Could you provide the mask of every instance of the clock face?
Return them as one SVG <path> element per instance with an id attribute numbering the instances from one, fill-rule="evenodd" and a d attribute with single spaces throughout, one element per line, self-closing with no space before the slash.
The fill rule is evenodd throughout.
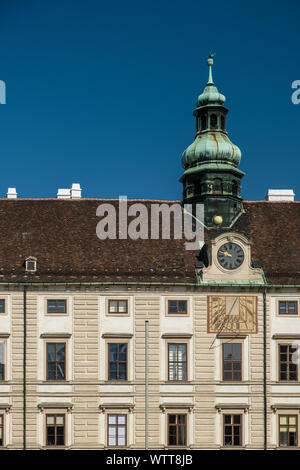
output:
<path id="1" fill-rule="evenodd" d="M 257 302 L 255 296 L 208 296 L 208 333 L 228 333 L 232 332 L 237 333 L 257 333 L 257 318 L 256 309 Z"/>
<path id="2" fill-rule="evenodd" d="M 243 262 L 245 257 L 243 249 L 237 244 L 232 242 L 227 242 L 222 245 L 219 249 L 217 253 L 217 258 L 220 265 L 224 268 L 229 270 L 233 270 L 241 266 Z"/>

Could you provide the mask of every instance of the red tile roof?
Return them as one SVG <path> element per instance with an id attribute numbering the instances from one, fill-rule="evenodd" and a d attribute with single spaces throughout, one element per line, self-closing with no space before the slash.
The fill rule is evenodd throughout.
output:
<path id="1" fill-rule="evenodd" d="M 157 240 L 119 240 L 100 240 L 96 234 L 96 227 L 100 219 L 95 213 L 99 204 L 108 202 L 118 206 L 118 200 L 92 199 L 69 200 L 47 199 L 1 199 L 0 204 L 0 282 L 142 282 L 165 283 L 195 283 L 196 279 L 194 266 L 198 252 L 185 250 L 185 239 Z M 253 260 L 261 263 L 269 283 L 280 284 L 300 284 L 300 246 L 299 242 L 300 224 L 300 204 L 296 202 L 262 202 L 244 202 L 245 212 L 230 231 L 239 231 L 251 239 Z M 24 262 L 29 255 L 38 259 L 38 271 L 34 274 L 25 273 Z M 128 200 L 128 206 L 134 202 L 141 202 L 149 208 L 151 202 L 171 204 L 178 201 Z M 208 232 L 207 237 L 214 237 L 221 233 L 217 228 Z"/>

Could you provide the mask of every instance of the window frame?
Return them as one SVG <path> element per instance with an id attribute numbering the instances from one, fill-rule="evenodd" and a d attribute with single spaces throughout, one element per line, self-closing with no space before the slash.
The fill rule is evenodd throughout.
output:
<path id="1" fill-rule="evenodd" d="M 61 448 L 66 446 L 66 415 L 63 413 L 45 413 L 45 446 L 51 448 Z M 47 418 L 50 417 L 54 417 L 55 423 L 55 427 L 54 425 L 55 432 L 54 437 L 55 435 L 55 442 L 57 438 L 56 428 L 57 428 L 56 422 L 56 418 L 59 417 L 63 417 L 63 427 L 64 433 L 63 437 L 64 439 L 64 443 L 62 444 L 48 444 L 48 431 Z"/>
<path id="2" fill-rule="evenodd" d="M 6 308 L 6 302 L 7 304 L 6 300 L 8 299 L 4 298 L 0 298 L 0 304 L 1 306 L 1 301 L 3 301 L 3 310 L 2 312 L 0 308 L 0 315 L 5 315 L 7 313 Z"/>
<path id="3" fill-rule="evenodd" d="M 129 381 L 129 342 L 120 340 L 118 341 L 108 340 L 107 343 L 107 381 L 110 382 L 119 382 L 124 383 Z M 120 362 L 119 360 L 115 361 L 110 361 L 110 345 L 114 344 L 120 345 L 125 343 L 126 347 L 126 379 L 119 379 L 121 378 L 111 379 L 110 376 L 110 362 L 119 364 Z M 117 375 L 119 376 L 119 368 L 117 364 Z M 119 355 L 119 346 L 118 348 L 118 357 Z M 125 361 L 121 361 L 122 364 Z"/>
<path id="4" fill-rule="evenodd" d="M 168 412 L 167 415 L 167 446 L 173 448 L 178 447 L 182 448 L 186 448 L 187 447 L 188 437 L 188 414 L 183 412 L 184 413 L 178 412 Z M 175 426 L 176 428 L 176 444 L 170 444 L 170 426 Z M 184 427 L 185 431 L 184 437 L 185 443 L 183 444 L 178 444 L 179 431 L 178 427 Z M 178 416 L 185 416 L 185 423 L 183 424 L 178 423 Z M 174 424 L 170 424 L 170 416 L 176 416 L 176 423 Z"/>
<path id="5" fill-rule="evenodd" d="M 223 413 L 223 417 L 222 415 L 223 421 L 223 447 L 230 448 L 243 447 L 243 414 L 239 413 Z M 225 426 L 231 426 L 231 437 L 234 443 L 234 430 L 233 432 L 234 427 L 239 427 L 240 429 L 239 437 L 240 441 L 239 444 L 226 444 L 225 441 Z M 230 424 L 225 424 L 225 417 L 227 416 L 231 416 L 231 420 L 233 421 L 233 416 L 239 416 L 240 418 L 240 423 L 238 424 L 234 424 L 234 421 Z"/>
<path id="6" fill-rule="evenodd" d="M 298 415 L 296 414 L 291 414 L 282 413 L 278 414 L 278 447 L 283 448 L 294 448 L 298 447 L 298 443 L 299 439 L 298 434 L 298 423 L 299 425 Z M 296 445 L 291 446 L 289 443 L 290 438 L 289 437 L 289 429 L 288 432 L 288 446 L 280 445 L 280 429 L 281 427 L 280 422 L 280 418 L 284 417 L 288 418 L 288 424 L 286 425 L 282 425 L 282 427 L 286 427 L 288 428 L 292 427 L 296 427 Z M 289 418 L 292 418 L 290 417 L 295 417 L 296 419 L 296 425 L 290 425 L 289 422 Z"/>
<path id="7" fill-rule="evenodd" d="M 294 317 L 299 315 L 298 300 L 299 299 L 293 299 L 289 298 L 291 299 L 278 299 L 277 302 L 277 312 L 278 316 L 285 316 L 283 317 L 289 316 Z M 292 302 L 295 302 L 296 306 L 296 312 L 294 313 L 289 311 L 285 312 L 280 312 L 280 303 L 282 302 L 286 302 L 284 303 L 288 304 Z"/>
<path id="8" fill-rule="evenodd" d="M 278 381 L 282 383 L 295 383 L 299 381 L 299 369 L 298 364 L 295 364 L 296 368 L 296 379 L 288 379 L 290 378 L 285 379 L 281 379 L 281 364 L 282 364 L 280 356 L 280 347 L 282 346 L 286 346 L 290 349 L 290 346 L 297 346 L 297 356 L 299 353 L 299 345 L 294 343 L 292 343 L 278 342 Z M 282 363 L 287 364 L 287 374 L 288 376 L 290 372 L 290 368 L 289 366 L 292 362 L 288 360 Z M 290 354 L 288 348 L 288 355 Z"/>
<path id="9" fill-rule="evenodd" d="M 112 448 L 123 448 L 127 447 L 128 439 L 128 415 L 125 413 L 107 413 L 107 447 Z M 117 429 L 116 434 L 116 438 L 117 444 L 115 445 L 110 445 L 109 442 L 109 429 L 111 425 Z M 125 444 L 121 446 L 118 442 L 118 428 L 122 426 L 125 426 Z M 117 424 L 115 425 L 109 423 L 109 417 L 111 417 L 112 416 L 116 416 L 117 418 Z M 119 416 L 125 417 L 125 425 L 119 425 L 118 422 L 118 417 L 121 417 Z"/>
<path id="10" fill-rule="evenodd" d="M 244 343 L 242 342 L 235 341 L 230 343 L 224 341 L 223 343 L 222 341 L 222 381 L 225 382 L 235 383 L 239 383 L 243 381 L 243 349 Z M 232 350 L 233 349 L 233 345 L 238 344 L 240 345 L 240 354 L 241 358 L 240 361 L 232 361 L 234 360 L 229 361 L 225 361 L 224 352 L 224 348 L 229 344 L 232 346 Z M 238 381 L 233 378 L 234 369 L 233 368 L 233 363 L 235 362 L 240 362 L 240 373 L 241 377 Z M 225 379 L 224 376 L 225 371 L 224 366 L 225 362 L 231 362 L 232 368 L 231 367 L 232 378 L 230 379 Z"/>
<path id="11" fill-rule="evenodd" d="M 173 382 L 171 383 L 178 382 L 186 382 L 189 380 L 188 367 L 188 342 L 179 340 L 175 341 L 169 340 L 167 343 L 167 378 L 168 382 Z M 171 379 L 170 376 L 170 345 L 175 345 L 177 346 L 181 345 L 185 345 L 185 350 L 186 360 L 184 361 L 171 361 L 174 362 L 178 365 L 178 363 L 185 363 L 185 379 Z M 177 365 L 176 370 L 176 376 L 178 376 L 178 374 Z M 178 356 L 178 350 L 177 352 L 177 358 Z"/>
<path id="12" fill-rule="evenodd" d="M 108 315 L 111 315 L 124 316 L 129 314 L 129 304 L 128 299 L 124 298 L 109 298 L 108 300 L 107 307 L 107 311 Z M 113 312 L 110 310 L 110 306 L 111 302 L 117 302 L 118 308 L 117 312 Z M 124 312 L 120 312 L 119 310 L 119 302 L 126 302 L 126 311 Z"/>
<path id="13" fill-rule="evenodd" d="M 4 338 L 0 336 L 0 343 L 4 344 L 3 345 L 3 354 L 4 358 L 3 371 L 3 379 L 0 378 L 0 384 L 6 381 L 7 381 L 7 343 L 6 338 Z"/>
<path id="14" fill-rule="evenodd" d="M 0 448 L 3 448 L 5 445 L 5 417 L 4 413 L 0 412 L 0 436 L 2 432 L 2 444 L 0 440 Z"/>
<path id="15" fill-rule="evenodd" d="M 182 316 L 184 317 L 189 316 L 189 300 L 186 298 L 171 298 L 171 297 L 167 299 L 166 310 L 166 315 L 169 316 L 173 316 L 178 317 Z M 178 306 L 179 302 L 185 302 L 186 307 L 186 311 L 185 312 L 181 312 L 178 310 Z M 177 304 L 177 311 L 175 312 L 171 312 L 170 309 L 170 302 L 176 302 Z"/>
<path id="16" fill-rule="evenodd" d="M 46 301 L 46 311 L 47 315 L 67 315 L 68 313 L 68 303 L 66 298 L 47 298 Z M 57 310 L 58 302 L 60 302 L 63 301 L 65 302 L 65 310 L 64 312 L 60 312 Z M 56 311 L 54 312 L 49 311 L 49 302 L 53 302 L 54 300 L 56 303 Z"/>
<path id="17" fill-rule="evenodd" d="M 67 342 L 63 340 L 62 341 L 54 340 L 48 340 L 45 342 L 45 346 L 46 354 L 45 352 L 46 364 L 46 381 L 49 382 L 61 383 L 67 381 Z M 64 377 L 65 378 L 61 379 L 55 378 L 57 379 L 48 378 L 49 374 L 49 370 L 48 351 L 48 345 L 51 345 L 49 344 L 53 344 L 57 345 L 60 344 L 64 344 L 65 349 L 64 352 Z M 58 363 L 63 361 L 59 361 L 55 360 L 57 361 L 49 361 L 56 363 L 56 375 L 57 377 L 57 373 Z M 57 346 L 55 349 L 55 358 L 57 355 Z"/>

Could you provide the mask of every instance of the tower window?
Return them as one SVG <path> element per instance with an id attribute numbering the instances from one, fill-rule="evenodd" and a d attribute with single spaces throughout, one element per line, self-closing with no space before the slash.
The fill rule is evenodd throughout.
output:
<path id="1" fill-rule="evenodd" d="M 210 128 L 215 129 L 218 127 L 218 119 L 216 114 L 212 114 L 210 117 Z"/>
<path id="2" fill-rule="evenodd" d="M 223 190 L 222 184 L 222 180 L 218 178 L 217 177 L 214 181 L 213 188 L 214 193 L 221 194 L 222 194 Z"/>
<path id="3" fill-rule="evenodd" d="M 224 130 L 225 130 L 225 118 L 222 114 L 221 116 L 221 129 Z"/>
<path id="4" fill-rule="evenodd" d="M 202 115 L 201 118 L 201 130 L 203 130 L 207 129 L 207 119 L 205 115 Z"/>
<path id="5" fill-rule="evenodd" d="M 232 182 L 232 192 L 233 196 L 237 196 L 238 194 L 238 185 L 236 181 L 234 179 Z"/>

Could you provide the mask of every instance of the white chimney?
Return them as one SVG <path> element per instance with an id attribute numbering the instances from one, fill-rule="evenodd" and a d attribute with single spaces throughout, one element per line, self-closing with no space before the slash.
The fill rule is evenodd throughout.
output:
<path id="1" fill-rule="evenodd" d="M 72 190 L 68 189 L 59 188 L 57 194 L 57 198 L 62 199 L 70 199 L 71 195 L 71 191 Z"/>
<path id="2" fill-rule="evenodd" d="M 81 198 L 81 192 L 82 190 L 80 186 L 80 183 L 72 183 L 71 193 L 71 197 L 72 199 L 76 199 Z"/>
<path id="3" fill-rule="evenodd" d="M 293 190 L 291 189 L 280 189 L 282 190 L 269 189 L 266 195 L 266 200 L 269 201 L 277 202 L 282 201 L 289 202 L 294 201 L 295 194 Z"/>
<path id="4" fill-rule="evenodd" d="M 17 198 L 17 195 L 16 188 L 8 188 L 7 197 L 8 198 Z"/>

